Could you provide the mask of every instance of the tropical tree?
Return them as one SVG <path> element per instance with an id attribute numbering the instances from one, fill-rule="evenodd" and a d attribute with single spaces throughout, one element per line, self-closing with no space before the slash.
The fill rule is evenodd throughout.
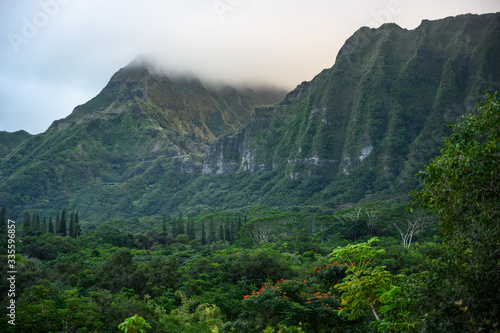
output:
<path id="1" fill-rule="evenodd" d="M 493 94 L 486 93 L 485 98 L 476 111 L 460 118 L 458 122 L 452 125 L 453 131 L 450 137 L 444 139 L 444 145 L 440 154 L 431 161 L 419 175 L 425 185 L 423 189 L 414 193 L 415 201 L 423 208 L 435 213 L 439 221 L 442 232 L 446 239 L 444 257 L 434 262 L 427 286 L 429 290 L 434 284 L 443 305 L 451 303 L 459 313 L 455 319 L 473 332 L 492 330 L 500 325 L 499 315 L 500 308 L 500 232 L 500 106 L 497 93 Z M 435 281 L 447 281 L 442 285 L 436 285 Z M 429 317 L 426 322 L 432 322 Z"/>
<path id="2" fill-rule="evenodd" d="M 129 318 L 125 319 L 125 321 L 118 326 L 118 328 L 126 333 L 142 333 L 146 331 L 142 329 L 144 328 L 142 327 L 151 328 L 151 324 L 147 323 L 145 319 L 141 317 L 136 314 L 136 315 L 133 316 Z"/>
<path id="3" fill-rule="evenodd" d="M 500 214 L 499 198 L 500 194 L 500 108 L 497 95 L 486 94 L 486 101 L 478 108 L 477 112 L 462 117 L 457 123 L 450 125 L 454 130 L 451 136 L 444 139 L 444 145 L 440 154 L 418 174 L 426 186 L 422 190 L 414 193 L 416 200 L 422 207 L 435 212 L 440 220 L 443 231 L 447 236 L 452 237 L 459 235 L 469 238 L 484 234 L 486 230 L 498 232 L 498 221 Z"/>
<path id="4" fill-rule="evenodd" d="M 342 308 L 340 312 L 349 312 L 349 319 L 354 320 L 364 315 L 367 311 L 371 311 L 377 320 L 381 319 L 379 309 L 382 304 L 379 300 L 379 294 L 378 289 L 385 286 L 390 285 L 393 278 L 392 274 L 387 271 L 384 266 L 378 265 L 374 260 L 376 256 L 386 252 L 381 248 L 372 247 L 372 243 L 377 242 L 379 238 L 375 237 L 364 243 L 356 244 L 350 244 L 344 247 L 338 247 L 329 255 L 334 265 L 344 265 L 348 267 L 346 271 L 347 276 L 344 278 L 342 283 L 335 285 L 335 288 L 342 292 Z"/>

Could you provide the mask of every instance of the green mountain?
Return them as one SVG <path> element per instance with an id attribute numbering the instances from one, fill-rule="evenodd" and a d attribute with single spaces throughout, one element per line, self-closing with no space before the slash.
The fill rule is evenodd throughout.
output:
<path id="1" fill-rule="evenodd" d="M 234 189 L 219 204 L 228 201 L 235 205 L 245 201 L 283 206 L 306 205 L 325 205 L 329 207 L 366 200 L 372 200 L 404 194 L 418 186 L 414 174 L 439 151 L 442 137 L 448 134 L 445 124 L 476 107 L 484 89 L 500 89 L 500 14 L 466 15 L 435 21 L 423 21 L 417 29 L 408 31 L 394 24 L 386 24 L 378 29 L 360 28 L 342 47 L 332 68 L 324 70 L 310 82 L 304 82 L 277 104 L 256 109 L 249 124 L 235 132 L 218 138 L 211 146 L 204 165 L 204 174 L 249 173 L 252 180 Z"/>
<path id="2" fill-rule="evenodd" d="M 101 93 L 85 104 L 77 107 L 69 117 L 54 122 L 47 132 L 28 138 L 0 161 L 0 202 L 10 208 L 11 216 L 20 216 L 25 209 L 49 211 L 67 206 L 78 210 L 83 220 L 97 223 L 108 219 L 173 214 L 180 209 L 189 214 L 226 209 L 242 209 L 259 204 L 304 210 L 306 205 L 329 211 L 345 204 L 404 196 L 419 185 L 414 175 L 439 149 L 442 137 L 448 134 L 445 124 L 475 108 L 485 89 L 498 90 L 500 80 L 500 13 L 484 15 L 465 15 L 434 21 L 424 21 L 415 30 L 405 30 L 394 24 L 386 24 L 377 29 L 361 28 L 342 47 L 332 68 L 324 70 L 309 82 L 304 82 L 285 96 L 278 89 L 239 89 L 228 86 L 207 86 L 195 77 L 165 75 L 141 57 L 116 73 Z"/>
<path id="3" fill-rule="evenodd" d="M 31 134 L 23 130 L 14 132 L 13 133 L 4 131 L 0 131 L 0 158 L 4 158 L 11 152 L 20 144 L 24 141 L 31 137 Z"/>
<path id="4" fill-rule="evenodd" d="M 206 88 L 197 77 L 186 75 L 176 75 L 171 79 L 143 58 L 138 58 L 117 72 L 102 91 L 88 102 L 75 108 L 68 117 L 55 121 L 46 132 L 27 139 L 1 161 L 0 188 L 0 202 L 14 210 L 12 216 L 19 216 L 24 209 L 54 209 L 64 205 L 85 205 L 84 211 L 94 216 L 91 220 L 102 220 L 110 206 L 116 208 L 116 199 L 125 206 L 131 205 L 127 191 L 110 194 L 107 188 L 127 182 L 134 187 L 131 191 L 140 195 L 163 176 L 167 169 L 173 183 L 192 173 L 201 174 L 204 155 L 214 138 L 239 128 L 249 119 L 251 111 L 258 105 L 272 103 L 284 97 L 284 92 L 278 89 L 239 89 L 226 85 Z M 153 173 L 155 179 L 145 180 L 140 176 L 145 173 Z"/>

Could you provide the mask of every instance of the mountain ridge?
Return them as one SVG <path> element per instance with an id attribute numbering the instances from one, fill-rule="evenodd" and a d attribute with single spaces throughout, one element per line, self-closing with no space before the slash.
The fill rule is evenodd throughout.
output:
<path id="1" fill-rule="evenodd" d="M 473 109 L 479 100 L 483 89 L 498 89 L 494 83 L 499 81 L 500 67 L 491 59 L 491 54 L 500 54 L 495 42 L 499 42 L 499 14 L 485 15 L 467 15 L 435 21 L 425 21 L 415 30 L 403 29 L 394 24 L 386 24 L 377 29 L 361 28 L 348 40 L 339 52 L 334 66 L 319 73 L 312 81 L 303 83 L 286 95 L 283 101 L 272 106 L 256 109 L 249 124 L 236 133 L 220 137 L 213 143 L 205 160 L 204 174 L 222 174 L 227 172 L 250 171 L 254 172 L 273 171 L 282 172 L 275 179 L 274 188 L 282 193 L 287 178 L 298 182 L 297 188 L 307 182 L 318 183 L 311 189 L 298 195 L 295 204 L 303 200 L 317 203 L 332 200 L 338 203 L 355 202 L 366 197 L 366 192 L 379 191 L 400 186 L 409 191 L 419 184 L 412 176 L 429 158 L 438 152 L 442 137 L 448 134 L 444 124 Z M 364 193 L 353 194 L 344 199 L 346 192 L 342 179 L 357 171 L 364 173 L 358 182 Z M 277 192 L 261 193 L 264 202 L 276 202 Z M 317 194 L 326 189 L 327 193 Z M 237 145 L 232 144 L 237 137 Z"/>
<path id="2" fill-rule="evenodd" d="M 21 216 L 23 210 L 51 210 L 69 206 L 77 209 L 84 220 L 95 223 L 114 218 L 161 215 L 184 209 L 189 214 L 226 209 L 244 209 L 260 203 L 294 210 L 311 205 L 329 211 L 346 204 L 404 196 L 419 185 L 413 174 L 439 150 L 441 138 L 448 133 L 444 124 L 471 110 L 480 99 L 483 88 L 498 89 L 500 69 L 497 59 L 500 54 L 500 13 L 484 15 L 465 15 L 433 21 L 424 21 L 414 30 L 403 29 L 394 24 L 386 24 L 377 29 L 361 28 L 349 38 L 339 52 L 333 66 L 320 72 L 311 81 L 303 82 L 285 95 L 273 90 L 240 89 L 225 85 L 212 86 L 190 75 L 173 77 L 137 61 L 119 70 L 99 94 L 88 102 L 75 108 L 70 116 L 54 122 L 46 132 L 23 141 L 11 154 L 0 160 L 0 201 L 15 209 L 12 216 Z M 269 105 L 256 107 L 264 101 Z"/>

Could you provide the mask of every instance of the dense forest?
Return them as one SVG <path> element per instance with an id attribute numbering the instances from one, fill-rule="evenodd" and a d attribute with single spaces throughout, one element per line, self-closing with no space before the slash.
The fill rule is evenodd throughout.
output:
<path id="1" fill-rule="evenodd" d="M 327 214 L 312 206 L 286 210 L 257 205 L 245 211 L 228 210 L 191 216 L 182 210 L 169 215 L 124 219 L 111 219 L 97 226 L 80 221 L 79 213 L 70 206 L 49 215 L 42 211 L 25 211 L 23 221 L 9 219 L 9 207 L 2 208 L 1 225 L 2 272 L 10 272 L 0 281 L 1 307 L 8 310 L 0 324 L 1 332 L 140 332 L 234 332 L 498 332 L 500 328 L 500 234 L 499 230 L 500 158 L 500 107 L 497 95 L 488 94 L 477 110 L 450 125 L 452 134 L 445 138 L 441 152 L 418 174 L 423 185 L 406 198 L 343 206 Z"/>

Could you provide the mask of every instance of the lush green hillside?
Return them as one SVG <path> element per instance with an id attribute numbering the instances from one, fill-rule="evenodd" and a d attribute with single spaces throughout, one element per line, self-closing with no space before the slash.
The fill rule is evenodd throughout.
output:
<path id="1" fill-rule="evenodd" d="M 485 89 L 497 89 L 500 81 L 500 14 L 465 15 L 434 21 L 423 21 L 418 28 L 409 31 L 388 23 L 377 29 L 361 28 L 348 40 L 340 51 L 332 68 L 324 70 L 310 82 L 304 82 L 284 97 L 276 90 L 237 89 L 227 86 L 208 86 L 191 76 L 167 76 L 140 57 L 115 74 L 101 93 L 87 103 L 76 108 L 69 117 L 57 121 L 44 133 L 26 140 L 0 162 L 0 202 L 12 209 L 12 217 L 20 217 L 26 208 L 47 212 L 67 206 L 79 211 L 82 219 L 96 223 L 111 219 L 173 214 L 182 209 L 194 214 L 230 209 L 242 210 L 260 204 L 297 210 L 300 206 L 329 211 L 347 204 L 399 197 L 404 200 L 408 192 L 419 185 L 414 175 L 438 150 L 447 131 L 445 125 L 476 106 Z M 253 110 L 255 106 L 272 103 Z"/>
<path id="2" fill-rule="evenodd" d="M 255 106 L 279 100 L 285 94 L 278 89 L 268 89 L 261 92 L 248 89 L 239 90 L 228 86 L 207 90 L 197 78 L 186 76 L 177 76 L 172 80 L 139 58 L 115 74 L 101 93 L 85 104 L 76 107 L 69 117 L 54 122 L 46 132 L 32 137 L 18 146 L 17 150 L 1 160 L 0 189 L 0 201 L 5 206 L 14 208 L 13 216 L 21 216 L 23 209 L 59 209 L 62 205 L 82 206 L 86 217 L 98 222 L 119 211 L 127 214 L 137 205 L 141 205 L 141 196 L 147 196 L 152 186 L 162 180 L 168 182 L 166 187 L 175 188 L 176 184 L 201 173 L 204 154 L 215 137 L 229 132 L 243 126 Z"/>

